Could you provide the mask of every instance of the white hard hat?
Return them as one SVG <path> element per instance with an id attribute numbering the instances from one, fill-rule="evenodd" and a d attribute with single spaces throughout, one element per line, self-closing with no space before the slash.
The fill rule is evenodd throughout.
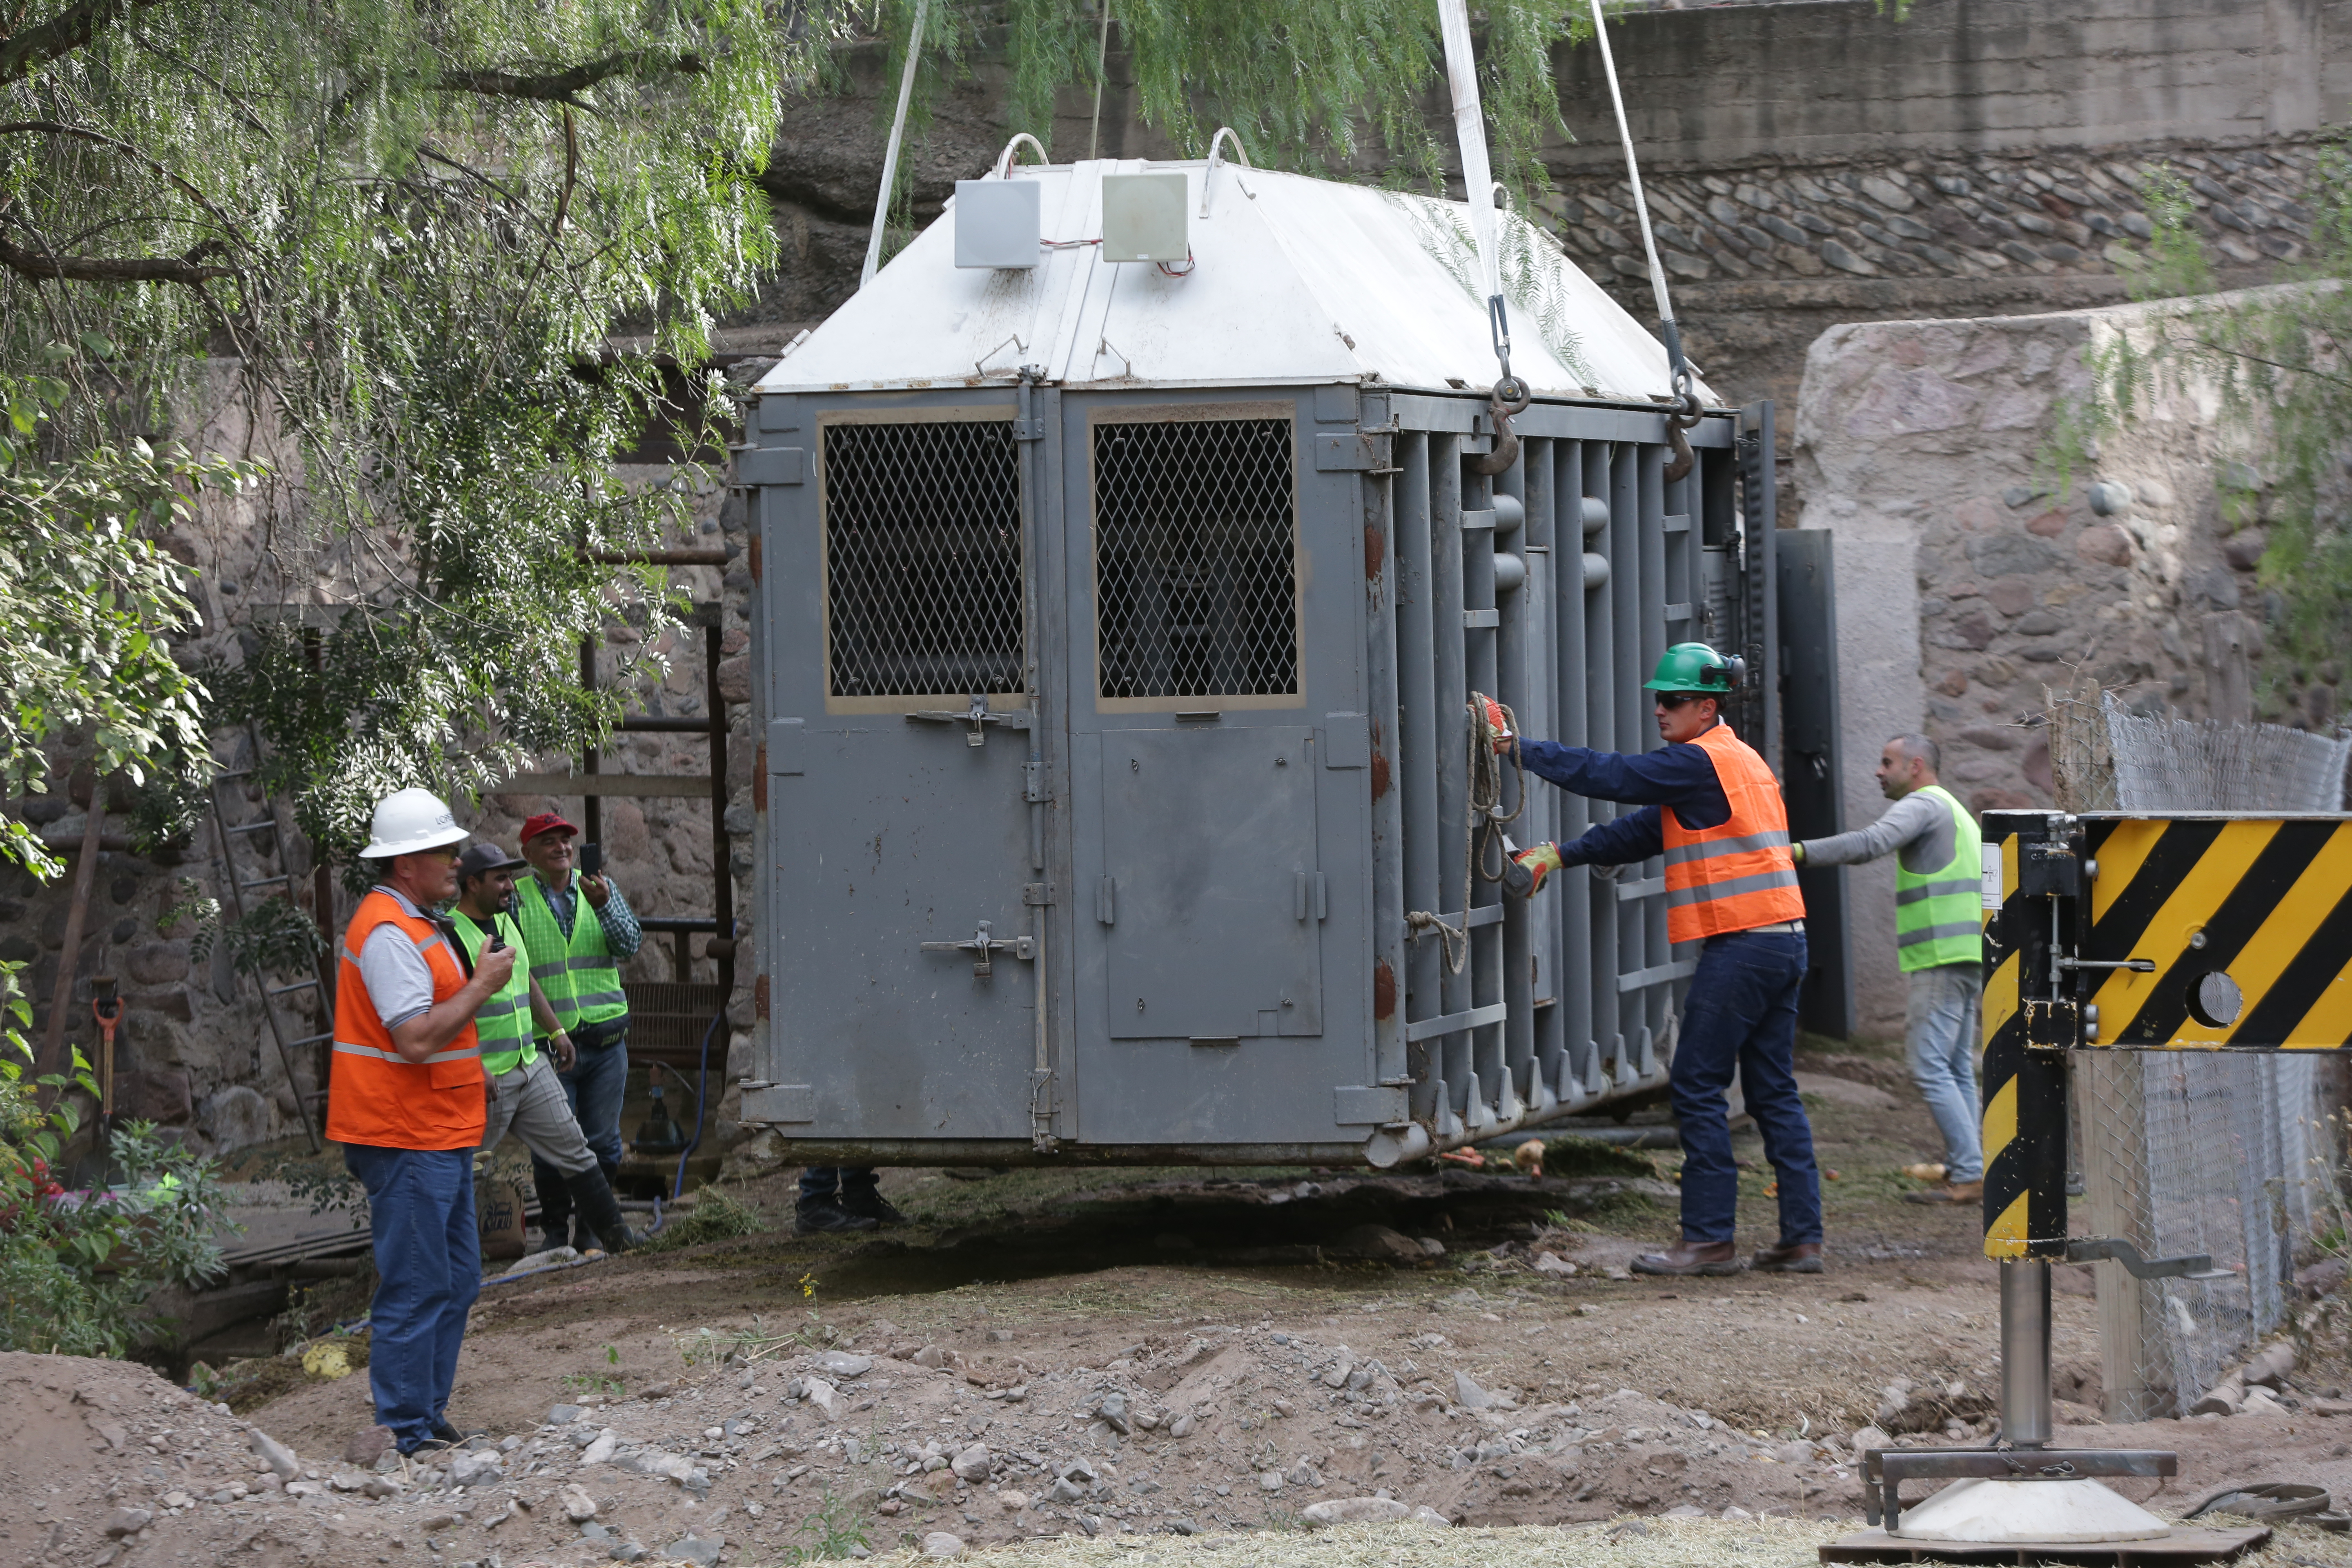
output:
<path id="1" fill-rule="evenodd" d="M 470 835 L 455 822 L 450 807 L 429 791 L 413 787 L 398 791 L 375 805 L 373 821 L 373 840 L 361 853 L 362 858 L 386 858 L 463 841 Z"/>

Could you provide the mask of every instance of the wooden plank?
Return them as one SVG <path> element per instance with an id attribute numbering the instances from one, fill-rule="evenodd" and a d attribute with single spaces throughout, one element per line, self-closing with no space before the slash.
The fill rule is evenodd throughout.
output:
<path id="1" fill-rule="evenodd" d="M 565 797 L 678 797 L 709 799 L 713 786 L 710 774 L 684 775 L 588 774 L 545 773 L 517 773 L 492 788 L 495 794 L 542 794 Z"/>

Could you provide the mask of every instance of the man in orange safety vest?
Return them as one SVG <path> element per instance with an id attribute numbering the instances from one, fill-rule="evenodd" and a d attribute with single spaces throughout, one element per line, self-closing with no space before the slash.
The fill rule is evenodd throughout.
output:
<path id="1" fill-rule="evenodd" d="M 1681 1182 L 1682 1238 L 1673 1248 L 1635 1258 L 1635 1271 L 1664 1275 L 1729 1275 L 1742 1268 L 1734 1243 L 1738 1176 L 1728 1131 L 1727 1089 L 1736 1070 L 1778 1179 L 1779 1238 L 1747 1264 L 1761 1271 L 1818 1273 L 1823 1269 L 1820 1182 L 1810 1126 L 1795 1085 L 1793 1058 L 1799 992 L 1808 967 L 1803 913 L 1780 787 L 1766 763 L 1719 717 L 1720 701 L 1736 689 L 1741 668 L 1703 643 L 1668 647 L 1649 683 L 1664 748 L 1630 756 L 1537 741 L 1519 742 L 1528 770 L 1579 795 L 1640 806 L 1565 845 L 1540 844 L 1515 857 L 1533 892 L 1551 871 L 1576 865 L 1618 866 L 1664 857 L 1669 941 L 1702 943 L 1677 1032 L 1668 1084 L 1685 1155 Z"/>
<path id="2" fill-rule="evenodd" d="M 516 961 L 513 948 L 486 949 L 476 963 L 434 909 L 456 894 L 458 849 L 467 837 L 445 803 L 423 789 L 404 789 L 378 803 L 364 858 L 375 863 L 379 880 L 360 903 L 341 946 L 327 1131 L 366 1191 L 379 1284 L 371 1307 L 370 1381 L 377 1424 L 404 1456 L 464 1440 L 446 1415 L 467 1315 L 480 1287 L 480 1257 L 471 1161 L 485 1129 L 486 1088 L 474 1016 L 508 982 Z"/>

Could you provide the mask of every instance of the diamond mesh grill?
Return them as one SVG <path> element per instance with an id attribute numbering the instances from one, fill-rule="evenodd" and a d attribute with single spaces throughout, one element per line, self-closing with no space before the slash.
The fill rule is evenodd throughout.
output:
<path id="1" fill-rule="evenodd" d="M 831 424 L 824 427 L 830 692 L 836 697 L 996 694 L 1022 690 L 1024 646 L 1019 478 L 1012 421 Z"/>
<path id="2" fill-rule="evenodd" d="M 1291 423 L 1276 417 L 1098 425 L 1094 433 L 1099 691 L 1104 699 L 1283 695 L 1298 691 Z"/>

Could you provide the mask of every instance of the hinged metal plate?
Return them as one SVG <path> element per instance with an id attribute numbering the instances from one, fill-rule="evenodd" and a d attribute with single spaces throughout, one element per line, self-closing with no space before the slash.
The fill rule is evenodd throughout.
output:
<path id="1" fill-rule="evenodd" d="M 1045 783 L 1045 767 L 1043 763 L 1034 761 L 1024 763 L 1024 800 L 1032 804 L 1041 804 L 1049 800 Z"/>
<path id="2" fill-rule="evenodd" d="M 1351 432 L 1318 432 L 1314 443 L 1316 470 L 1326 472 L 1364 471 L 1388 468 L 1391 461 L 1391 437 L 1386 431 L 1359 431 Z"/>
<path id="3" fill-rule="evenodd" d="M 2026 1022 L 2027 1045 L 2034 1047 L 2072 1048 L 2081 1043 L 2081 1010 L 2078 1003 L 2069 1000 L 2029 999 L 2022 1005 Z"/>
<path id="4" fill-rule="evenodd" d="M 1034 907 L 1050 906 L 1055 902 L 1054 884 L 1048 882 L 1024 883 L 1023 902 L 1025 906 Z"/>
<path id="5" fill-rule="evenodd" d="M 805 449 L 793 447 L 761 447 L 742 449 L 737 453 L 735 483 L 740 486 L 796 486 L 804 483 Z"/>
<path id="6" fill-rule="evenodd" d="M 1046 434 L 1047 423 L 1042 416 L 1024 419 L 1016 418 L 1013 423 L 1013 439 L 1023 442 L 1042 440 Z"/>

